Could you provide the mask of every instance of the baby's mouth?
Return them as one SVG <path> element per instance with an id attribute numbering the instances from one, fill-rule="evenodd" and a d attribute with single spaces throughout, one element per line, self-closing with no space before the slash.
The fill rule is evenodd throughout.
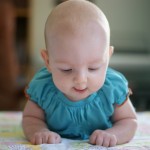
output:
<path id="1" fill-rule="evenodd" d="M 87 88 L 82 89 L 74 88 L 76 87 L 72 88 L 77 92 L 82 94 L 83 93 L 87 91 Z"/>

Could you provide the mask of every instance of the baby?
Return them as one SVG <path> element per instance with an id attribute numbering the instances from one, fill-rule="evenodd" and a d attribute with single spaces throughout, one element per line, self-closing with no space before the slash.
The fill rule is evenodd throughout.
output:
<path id="1" fill-rule="evenodd" d="M 92 3 L 85 0 L 70 0 L 60 4 L 52 11 L 47 20 L 45 27 L 45 32 L 46 50 L 42 50 L 41 54 L 46 66 L 39 71 L 34 77 L 27 88 L 26 93 L 28 96 L 28 100 L 23 113 L 23 126 L 24 132 L 27 138 L 32 144 L 53 143 L 61 143 L 61 138 L 78 139 L 89 139 L 89 143 L 107 147 L 114 146 L 117 144 L 122 144 L 130 141 L 133 137 L 137 127 L 136 115 L 132 105 L 129 99 L 129 92 L 127 80 L 125 78 L 122 74 L 108 67 L 109 60 L 113 52 L 113 47 L 110 46 L 110 31 L 108 22 L 102 11 Z"/>

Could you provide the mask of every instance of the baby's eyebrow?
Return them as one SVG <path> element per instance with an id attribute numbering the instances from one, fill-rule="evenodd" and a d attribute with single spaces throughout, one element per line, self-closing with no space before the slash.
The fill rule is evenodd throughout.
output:
<path id="1" fill-rule="evenodd" d="M 105 62 L 105 59 L 97 58 L 99 59 L 96 59 L 90 62 L 90 64 L 97 64 Z"/>
<path id="2" fill-rule="evenodd" d="M 105 57 L 103 58 L 98 58 L 100 57 L 96 58 L 92 60 L 87 60 L 89 61 L 85 64 L 92 65 L 97 65 L 102 64 L 106 62 L 106 58 Z M 60 59 L 56 60 L 55 59 L 55 63 L 58 65 L 65 66 L 73 66 L 78 64 L 79 63 L 72 62 L 65 60 L 60 60 L 62 59 L 58 60 Z"/>
<path id="3" fill-rule="evenodd" d="M 69 62 L 61 60 L 57 60 L 59 61 L 55 61 L 56 65 L 60 67 L 70 67 L 71 65 Z"/>
<path id="4" fill-rule="evenodd" d="M 63 65 L 68 64 L 68 62 L 63 60 L 56 60 L 55 62 L 58 64 L 65 64 Z"/>

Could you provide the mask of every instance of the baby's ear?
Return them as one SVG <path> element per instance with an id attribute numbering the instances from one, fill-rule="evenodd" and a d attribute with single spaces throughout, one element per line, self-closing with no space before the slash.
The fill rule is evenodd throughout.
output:
<path id="1" fill-rule="evenodd" d="M 48 51 L 43 49 L 41 51 L 42 60 L 43 58 L 45 65 L 46 66 L 48 70 L 50 70 L 49 59 L 48 55 Z"/>
<path id="2" fill-rule="evenodd" d="M 110 46 L 109 49 L 109 57 L 111 57 L 114 51 L 114 47 L 112 46 Z"/>

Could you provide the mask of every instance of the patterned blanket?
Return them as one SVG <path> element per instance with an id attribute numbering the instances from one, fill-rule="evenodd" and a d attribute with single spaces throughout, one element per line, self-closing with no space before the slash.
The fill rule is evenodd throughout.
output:
<path id="1" fill-rule="evenodd" d="M 116 147 L 107 148 L 99 146 L 90 145 L 87 141 L 81 141 L 65 139 L 62 140 L 62 143 L 58 144 L 49 144 L 35 145 L 31 145 L 26 139 L 24 135 L 22 130 L 21 123 L 22 113 L 20 112 L 0 112 L 0 150 L 150 150 L 150 112 L 143 112 L 137 113 L 139 126 L 138 124 L 138 129 L 135 136 L 133 140 L 126 144 L 116 146 Z"/>

